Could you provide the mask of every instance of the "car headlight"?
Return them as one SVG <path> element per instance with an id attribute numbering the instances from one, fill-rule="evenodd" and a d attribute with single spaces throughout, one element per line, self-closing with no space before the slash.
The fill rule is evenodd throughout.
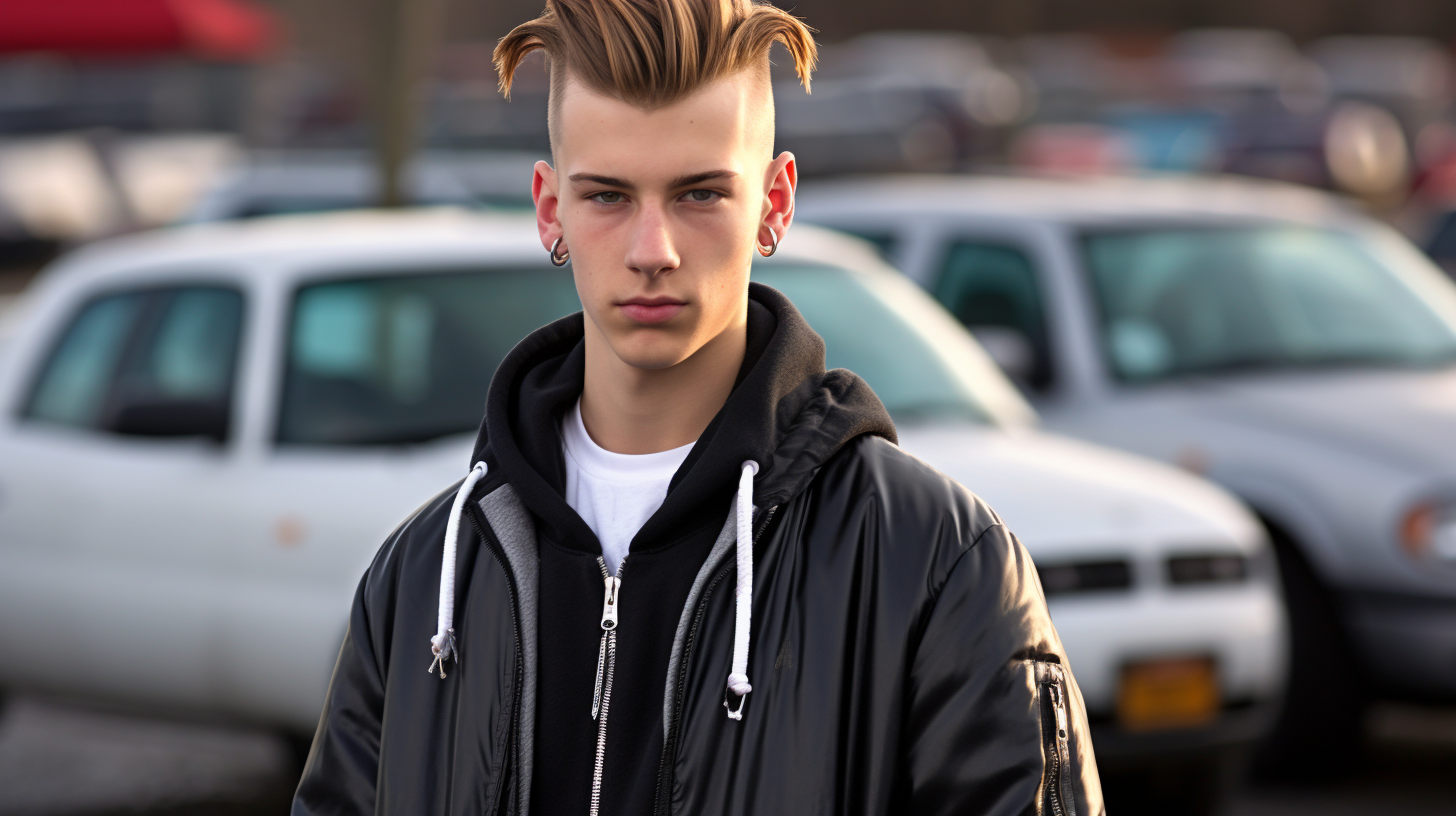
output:
<path id="1" fill-rule="evenodd" d="M 1402 521 L 1400 532 L 1402 546 L 1412 557 L 1423 560 L 1435 560 L 1456 564 L 1456 506 L 1422 502 L 1411 508 Z"/>
<path id="2" fill-rule="evenodd" d="M 1239 583 L 1248 579 L 1251 571 L 1249 558 L 1239 553 L 1210 553 L 1206 554 L 1184 554 L 1171 557 L 1166 560 L 1166 577 L 1169 583 L 1176 586 L 1186 586 Z"/>

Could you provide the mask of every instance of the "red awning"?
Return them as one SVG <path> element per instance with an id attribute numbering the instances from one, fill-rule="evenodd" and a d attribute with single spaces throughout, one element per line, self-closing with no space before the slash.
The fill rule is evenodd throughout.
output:
<path id="1" fill-rule="evenodd" d="M 268 49 L 276 37 L 276 26 L 270 13 L 244 0 L 0 0 L 0 53 L 33 52 L 55 52 L 77 55 L 184 53 L 206 58 L 232 60 L 256 58 Z"/>

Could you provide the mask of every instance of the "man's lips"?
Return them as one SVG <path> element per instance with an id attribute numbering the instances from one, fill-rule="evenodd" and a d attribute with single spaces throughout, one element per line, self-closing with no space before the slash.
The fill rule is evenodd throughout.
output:
<path id="1" fill-rule="evenodd" d="M 654 324 L 664 322 L 676 316 L 687 304 L 679 299 L 663 296 L 656 297 L 634 297 L 618 304 L 629 319 L 641 324 Z"/>

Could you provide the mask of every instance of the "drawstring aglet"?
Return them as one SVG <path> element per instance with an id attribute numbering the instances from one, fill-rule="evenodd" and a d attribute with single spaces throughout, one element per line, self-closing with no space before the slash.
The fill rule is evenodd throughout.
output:
<path id="1" fill-rule="evenodd" d="M 434 659 L 427 670 L 433 673 L 438 666 L 439 675 L 443 680 L 446 676 L 445 661 L 452 658 L 459 664 L 458 652 L 453 627 L 443 639 L 438 638 L 432 638 L 432 651 L 434 655 Z"/>
<path id="2" fill-rule="evenodd" d="M 457 492 L 447 522 L 443 545 L 439 591 L 438 623 L 436 633 L 430 639 L 434 658 L 427 671 L 433 672 L 438 667 L 441 679 L 446 678 L 445 661 L 452 658 L 459 664 L 459 655 L 453 628 L 455 593 L 455 569 L 460 520 L 464 511 L 464 506 L 474 488 L 487 473 L 488 467 L 482 460 L 474 465 Z"/>

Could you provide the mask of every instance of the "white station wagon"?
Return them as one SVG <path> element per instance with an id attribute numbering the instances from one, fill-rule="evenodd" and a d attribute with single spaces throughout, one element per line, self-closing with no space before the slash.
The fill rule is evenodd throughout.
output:
<path id="1" fill-rule="evenodd" d="M 385 535 L 415 507 L 463 476 L 491 373 L 510 348 L 531 329 L 579 308 L 570 272 L 549 266 L 530 217 L 442 211 L 305 216 L 188 227 L 116 240 L 82 250 L 45 272 L 14 312 L 0 355 L 0 687 L 38 688 L 246 718 L 308 733 L 316 723 L 356 582 Z M 829 366 L 853 368 L 874 387 L 901 428 L 903 446 L 985 497 L 1019 535 L 1035 560 L 1088 707 L 1099 723 L 1097 750 L 1110 756 L 1200 750 L 1255 738 L 1283 678 L 1284 625 L 1266 539 L 1255 519 L 1224 491 L 1173 468 L 1039 431 L 1032 411 L 960 324 L 862 242 L 811 227 L 795 228 L 775 258 L 757 263 L 753 277 L 786 292 L 826 341 Z"/>

